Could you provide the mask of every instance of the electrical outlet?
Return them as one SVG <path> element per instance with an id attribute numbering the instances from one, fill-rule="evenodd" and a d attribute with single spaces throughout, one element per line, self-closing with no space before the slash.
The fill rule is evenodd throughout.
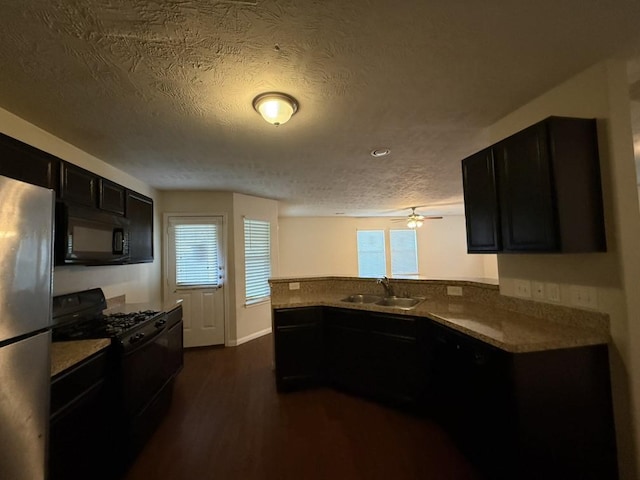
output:
<path id="1" fill-rule="evenodd" d="M 559 284 L 555 283 L 547 283 L 545 287 L 546 293 L 546 298 L 550 301 L 559 303 L 560 301 L 560 289 Z"/>
<path id="2" fill-rule="evenodd" d="M 519 297 L 527 298 L 531 298 L 531 282 L 528 280 L 515 280 L 514 283 L 515 291 L 515 295 Z"/>
<path id="3" fill-rule="evenodd" d="M 289 286 L 289 290 L 299 290 L 300 288 L 300 283 L 298 282 L 292 282 L 288 284 Z"/>
<path id="4" fill-rule="evenodd" d="M 597 309 L 597 291 L 595 287 L 591 287 L 574 285 L 570 287 L 571 299 L 571 303 L 576 306 L 592 309 Z"/>
<path id="5" fill-rule="evenodd" d="M 447 286 L 447 295 L 454 296 L 462 296 L 463 292 L 462 287 L 458 286 Z"/>
<path id="6" fill-rule="evenodd" d="M 544 300 L 545 296 L 545 290 L 544 283 L 535 281 L 533 282 L 532 283 L 532 295 L 534 299 L 540 300 Z"/>

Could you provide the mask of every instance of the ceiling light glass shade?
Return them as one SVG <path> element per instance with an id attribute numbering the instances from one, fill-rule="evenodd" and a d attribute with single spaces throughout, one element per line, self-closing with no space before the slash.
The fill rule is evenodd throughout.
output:
<path id="1" fill-rule="evenodd" d="M 417 215 L 413 215 L 408 218 L 407 223 L 407 227 L 412 229 L 419 228 L 423 225 L 423 219 L 419 217 L 422 217 Z"/>
<path id="2" fill-rule="evenodd" d="M 258 95 L 253 101 L 254 109 L 269 123 L 278 126 L 287 122 L 298 110 L 298 102 L 292 97 L 283 93 L 273 92 Z"/>

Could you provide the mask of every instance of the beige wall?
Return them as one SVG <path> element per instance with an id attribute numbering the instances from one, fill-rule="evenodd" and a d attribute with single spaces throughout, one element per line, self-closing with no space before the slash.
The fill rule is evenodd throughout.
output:
<path id="1" fill-rule="evenodd" d="M 235 300 L 237 335 L 236 339 L 237 343 L 242 343 L 255 337 L 271 331 L 271 304 L 268 302 L 245 306 L 245 283 L 244 236 L 243 219 L 259 220 L 271 222 L 271 234 L 272 276 L 279 276 L 279 259 L 278 208 L 277 201 L 260 198 L 234 193 L 233 197 L 234 209 L 234 223 L 235 239 L 234 243 L 235 261 L 235 286 L 236 296 Z"/>
<path id="2" fill-rule="evenodd" d="M 638 478 L 637 454 L 640 435 L 636 421 L 640 413 L 640 335 L 638 322 L 640 311 L 637 288 L 640 277 L 640 261 L 637 243 L 640 236 L 640 220 L 630 123 L 628 88 L 624 61 L 611 61 L 594 67 L 552 90 L 492 125 L 488 130 L 488 142 L 493 143 L 550 115 L 598 118 L 599 141 L 608 249 L 607 253 L 564 255 L 498 255 L 501 293 L 509 295 L 514 291 L 513 285 L 515 278 L 557 283 L 561 285 L 562 303 L 569 303 L 567 286 L 573 284 L 597 287 L 598 310 L 610 313 L 613 343 L 610 353 L 621 478 L 626 479 Z"/>
<path id="3" fill-rule="evenodd" d="M 394 222 L 388 218 L 280 217 L 279 222 L 280 252 L 280 275 L 286 276 L 335 275 L 358 276 L 356 233 L 357 229 L 385 229 L 406 227 L 402 222 Z M 417 229 L 418 257 L 420 276 L 432 278 L 497 278 L 497 264 L 495 255 L 470 255 L 466 253 L 466 232 L 463 216 L 449 216 L 439 220 L 427 220 L 421 228 Z"/>
<path id="4" fill-rule="evenodd" d="M 124 295 L 129 303 L 160 301 L 161 296 L 160 289 L 160 262 L 159 233 L 156 227 L 154 238 L 155 261 L 153 263 L 121 266 L 102 266 L 98 267 L 72 266 L 56 267 L 54 271 L 53 291 L 55 295 L 101 286 L 107 298 Z M 152 188 L 140 181 L 16 116 L 0 108 L 0 132 L 84 168 L 157 200 L 157 194 Z M 160 224 L 157 207 L 154 220 L 156 226 Z"/>

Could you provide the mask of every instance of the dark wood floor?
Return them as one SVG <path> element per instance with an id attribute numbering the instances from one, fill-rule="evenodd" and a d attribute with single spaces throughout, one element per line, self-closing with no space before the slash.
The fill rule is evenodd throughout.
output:
<path id="1" fill-rule="evenodd" d="M 258 480 L 360 479 L 364 480 L 389 479 L 469 480 L 476 478 L 468 464 L 452 444 L 448 436 L 432 422 L 365 400 L 326 388 L 283 394 L 277 394 L 272 366 L 272 339 L 269 335 L 235 348 L 214 348 L 186 351 L 185 368 L 177 379 L 172 407 L 168 415 L 124 478 L 128 480 L 186 480 L 229 479 Z"/>

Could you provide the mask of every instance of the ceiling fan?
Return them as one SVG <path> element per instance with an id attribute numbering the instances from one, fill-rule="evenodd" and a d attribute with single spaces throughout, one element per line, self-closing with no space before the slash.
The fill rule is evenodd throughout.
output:
<path id="1" fill-rule="evenodd" d="M 411 213 L 405 218 L 391 220 L 394 221 L 406 221 L 407 227 L 413 229 L 418 228 L 422 226 L 425 220 L 429 220 L 442 219 L 442 216 L 424 216 L 420 214 L 415 211 L 417 207 L 408 207 L 411 208 Z"/>

